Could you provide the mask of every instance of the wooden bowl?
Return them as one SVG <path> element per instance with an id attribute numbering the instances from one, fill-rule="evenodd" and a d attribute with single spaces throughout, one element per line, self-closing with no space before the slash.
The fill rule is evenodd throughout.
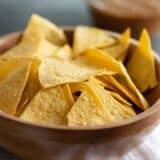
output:
<path id="1" fill-rule="evenodd" d="M 97 26 L 102 28 L 107 29 L 118 32 L 122 32 L 128 27 L 130 27 L 132 31 L 134 37 L 138 37 L 144 27 L 150 32 L 148 33 L 153 33 L 159 30 L 160 24 L 160 14 L 156 12 L 154 13 L 154 9 L 151 13 L 155 15 L 154 16 L 152 15 L 147 17 L 146 14 L 145 12 L 144 14 L 142 9 L 141 14 L 139 16 L 135 9 L 135 15 L 137 16 L 130 16 L 127 10 L 124 15 L 122 13 L 122 15 L 114 13 L 112 13 L 108 10 L 104 8 L 104 5 L 109 5 L 107 4 L 111 2 L 110 0 L 106 1 L 106 4 L 102 4 L 101 1 L 102 0 L 89 0 L 88 5 L 89 3 L 89 8 L 94 21 Z M 141 4 L 141 0 L 137 0 L 136 2 L 140 3 L 139 5 L 141 5 Z M 146 8 L 147 8 L 149 4 L 149 0 L 148 2 L 147 0 Z M 132 7 L 131 10 L 133 10 L 133 8 L 135 6 L 130 6 L 128 7 Z M 145 3 L 146 3 L 146 2 L 142 1 Z M 151 1 L 150 1 L 151 3 L 153 2 Z M 150 10 L 152 8 L 151 6 Z"/>
<path id="2" fill-rule="evenodd" d="M 121 154 L 138 145 L 143 139 L 146 134 L 159 122 L 160 118 L 160 61 L 156 53 L 155 54 L 157 75 L 158 79 L 158 86 L 145 94 L 151 106 L 148 110 L 137 115 L 133 118 L 119 123 L 103 126 L 92 127 L 84 128 L 78 128 L 63 126 L 49 126 L 45 125 L 33 124 L 29 122 L 25 122 L 15 117 L 6 114 L 1 112 L 0 115 L 0 146 L 17 155 L 25 159 L 34 159 L 43 160 L 60 158 L 63 159 L 67 159 L 64 157 L 69 157 L 68 159 L 83 159 L 90 154 L 94 156 L 95 155 L 104 155 L 108 157 L 114 155 Z M 5 51 L 15 45 L 19 40 L 21 36 L 21 33 L 12 33 L 0 38 L 0 52 Z M 65 29 L 65 32 L 70 42 L 71 42 L 73 31 L 73 29 Z M 119 34 L 107 31 L 110 35 L 118 38 Z M 136 45 L 136 41 L 131 40 L 131 45 Z"/>

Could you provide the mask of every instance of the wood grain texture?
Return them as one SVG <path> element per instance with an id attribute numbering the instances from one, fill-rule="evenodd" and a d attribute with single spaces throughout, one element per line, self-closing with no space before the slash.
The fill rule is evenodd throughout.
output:
<path id="1" fill-rule="evenodd" d="M 70 153 L 71 159 L 81 159 L 88 154 L 90 146 L 92 146 L 94 150 L 106 150 L 108 156 L 114 154 L 116 150 L 120 154 L 121 154 L 138 145 L 143 141 L 144 136 L 148 134 L 153 127 L 160 121 L 160 61 L 157 55 L 155 53 L 157 75 L 158 77 L 158 86 L 154 89 L 149 91 L 146 95 L 151 105 L 149 109 L 144 112 L 137 115 L 133 119 L 110 125 L 97 127 L 79 128 L 74 128 L 63 126 L 50 126 L 44 125 L 34 124 L 20 120 L 17 118 L 9 116 L 4 113 L 0 113 L 0 146 L 17 155 L 26 159 L 53 159 L 61 156 L 65 153 Z M 19 39 L 21 35 L 20 33 L 15 33 L 1 38 L 0 41 L 1 45 L 0 50 L 4 51 L 11 47 L 15 45 Z M 69 28 L 65 29 L 67 37 L 71 40 L 72 36 L 73 30 Z M 107 32 L 114 37 L 120 36 L 112 32 Z M 136 45 L 136 41 L 132 40 L 132 45 Z M 3 48 L 4 45 L 8 47 Z"/>

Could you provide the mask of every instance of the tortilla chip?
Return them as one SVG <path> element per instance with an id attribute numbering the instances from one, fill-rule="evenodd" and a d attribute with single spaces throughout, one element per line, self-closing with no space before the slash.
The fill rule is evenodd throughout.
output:
<path id="1" fill-rule="evenodd" d="M 34 96 L 40 87 L 40 84 L 38 80 L 37 72 L 39 65 L 41 62 L 41 61 L 35 58 L 31 58 L 25 57 L 22 58 L 18 57 L 15 57 L 11 58 L 2 58 L 2 59 L 4 62 L 2 66 L 1 65 L 0 80 L 1 81 L 6 78 L 6 76 L 22 65 L 22 64 L 31 63 L 29 75 L 28 77 L 26 86 L 22 95 L 22 97 L 19 104 L 18 109 L 18 114 L 16 112 L 16 116 L 19 115 L 19 113 L 21 113 L 21 109 L 23 112 L 23 108 L 25 108 L 26 103 Z M 20 108 L 20 111 L 19 110 Z"/>
<path id="2" fill-rule="evenodd" d="M 148 104 L 146 100 L 140 92 L 136 87 L 129 76 L 125 68 L 122 63 L 117 61 L 110 56 L 98 50 L 94 49 L 89 49 L 88 51 L 84 53 L 84 54 L 88 56 L 91 62 L 96 64 L 97 63 L 102 66 L 107 68 L 106 69 L 108 72 L 109 70 L 116 73 L 118 73 L 113 76 L 117 76 L 116 79 L 118 78 L 118 83 L 115 84 L 122 89 L 126 96 L 126 91 L 127 90 L 130 90 L 128 91 L 127 92 L 127 94 L 130 93 L 129 95 L 130 99 L 132 97 L 132 101 L 139 107 L 142 109 L 147 109 L 149 105 Z M 109 84 L 112 84 L 114 88 L 115 83 L 113 82 Z M 123 89 L 125 88 L 123 87 L 124 85 L 127 89 Z M 118 84 L 121 83 L 121 85 Z M 131 96 L 132 95 L 133 95 L 135 96 Z M 116 86 L 115 88 L 117 88 Z"/>
<path id="3" fill-rule="evenodd" d="M 41 85 L 45 88 L 51 87 L 66 83 L 70 83 L 83 81 L 89 79 L 89 77 L 99 75 L 107 75 L 106 69 L 102 68 L 90 67 L 85 66 L 87 65 L 82 65 L 80 66 L 76 63 L 73 61 L 63 61 L 56 59 L 47 59 L 43 61 L 39 68 L 39 80 Z"/>
<path id="4" fill-rule="evenodd" d="M 58 51 L 59 47 L 53 44 L 52 44 L 46 40 L 44 39 L 25 39 L 20 42 L 20 43 L 3 54 L 3 57 L 30 57 L 34 56 L 39 58 L 43 60 L 45 58 L 51 56 Z"/>
<path id="5" fill-rule="evenodd" d="M 112 96 L 113 97 L 118 101 L 123 104 L 130 106 L 133 105 L 129 102 L 119 94 L 115 92 L 112 91 L 108 91 Z"/>
<path id="6" fill-rule="evenodd" d="M 22 114 L 26 107 L 29 101 L 29 94 L 28 89 L 28 85 L 27 83 L 24 89 L 23 93 L 21 97 L 21 99 L 17 108 L 17 112 L 15 114 L 16 117 L 18 117 Z"/>
<path id="7" fill-rule="evenodd" d="M 93 126 L 107 124 L 126 119 L 133 117 L 136 114 L 131 106 L 122 104 L 117 101 L 112 96 L 109 92 L 104 89 L 104 87 L 99 84 L 94 80 L 91 78 L 88 83 L 87 82 L 85 88 L 80 96 L 70 111 L 67 116 L 69 126 Z"/>
<path id="8" fill-rule="evenodd" d="M 113 90 L 110 91 L 112 91 L 120 93 L 122 96 L 132 101 L 136 104 L 139 104 L 139 101 L 138 103 L 137 98 L 134 98 L 136 97 L 132 95 L 134 94 L 130 93 L 130 92 L 127 88 L 122 85 L 119 81 L 116 80 L 114 76 L 104 76 L 100 77 L 101 80 L 108 85 L 109 85 L 113 86 Z"/>
<path id="9" fill-rule="evenodd" d="M 29 121 L 43 124 L 56 125 L 66 125 L 67 123 L 66 116 L 69 111 L 71 107 L 68 103 L 60 86 L 56 87 L 54 87 L 47 89 L 41 89 L 32 100 L 28 105 L 25 110 L 21 115 L 20 117 L 21 119 Z"/>
<path id="10" fill-rule="evenodd" d="M 120 42 L 118 43 L 124 44 L 128 44 L 131 36 L 131 30 L 132 29 L 128 28 L 120 35 L 122 36 L 120 36 L 118 41 Z"/>
<path id="11" fill-rule="evenodd" d="M 9 114 L 14 115 L 16 113 L 17 109 L 19 103 L 24 89 L 29 75 L 30 65 L 30 63 L 27 63 L 19 67 L 10 73 L 2 80 L 1 79 L 0 86 L 0 110 L 1 110 Z"/>
<path id="12" fill-rule="evenodd" d="M 25 30 L 23 38 L 28 39 L 44 39 L 52 43 L 53 44 L 60 46 L 63 46 L 66 42 L 66 38 L 64 33 L 62 29 L 59 28 L 54 24 L 48 20 L 36 14 L 33 14 L 30 19 L 27 26 L 26 30 Z"/>
<path id="13" fill-rule="evenodd" d="M 17 110 L 16 116 L 18 116 L 19 117 L 23 112 L 27 106 L 27 105 L 37 93 L 41 88 L 41 86 L 39 82 L 38 75 L 36 72 L 35 75 L 31 76 L 30 74 L 29 76 L 27 84 L 22 95 L 22 97 Z"/>
<path id="14" fill-rule="evenodd" d="M 135 92 L 135 87 L 131 89 L 130 88 L 126 83 L 126 79 L 124 82 L 117 81 L 119 80 L 117 79 L 113 76 L 104 76 L 103 78 L 105 82 L 106 79 L 106 83 L 111 85 L 112 87 L 113 85 L 113 89 L 112 91 L 120 93 L 120 95 L 121 95 L 129 100 L 130 100 L 140 108 L 142 109 L 146 109 L 148 108 L 148 104 L 147 102 L 141 93 L 136 89 L 136 90 Z M 137 90 L 137 94 L 136 92 Z"/>
<path id="15" fill-rule="evenodd" d="M 61 86 L 63 92 L 68 102 L 69 106 L 73 106 L 74 102 L 74 98 L 73 98 L 71 90 L 69 84 L 65 84 Z"/>
<path id="16" fill-rule="evenodd" d="M 62 60 L 71 60 L 72 56 L 72 50 L 70 46 L 66 44 L 67 45 L 65 45 L 56 52 L 53 56 L 54 57 L 55 57 Z"/>
<path id="17" fill-rule="evenodd" d="M 0 81 L 4 79 L 10 72 L 14 71 L 17 67 L 21 66 L 22 63 L 20 61 L 13 59 L 5 60 L 7 59 L 3 59 L 2 58 L 3 62 L 0 67 L 1 67 L 0 77 Z"/>
<path id="18" fill-rule="evenodd" d="M 127 66 L 127 70 L 133 81 L 139 89 L 142 93 L 143 92 L 150 88 L 154 88 L 157 84 L 158 83 L 157 80 L 155 68 L 155 63 L 153 53 L 151 48 L 151 44 L 149 36 L 147 31 L 144 29 L 142 33 L 140 38 L 138 47 L 136 47 L 133 51 L 131 56 L 127 63 L 126 68 Z"/>
<path id="19" fill-rule="evenodd" d="M 126 104 L 119 103 L 119 102 L 111 96 L 113 95 L 109 93 L 112 93 L 107 91 L 101 86 L 102 85 L 96 84 L 91 78 L 89 82 L 92 87 L 97 95 L 101 100 L 101 101 L 106 107 L 106 108 L 110 114 L 114 117 L 114 121 L 119 121 L 133 117 L 135 114 L 134 110 L 133 109 L 130 105 Z"/>
<path id="20" fill-rule="evenodd" d="M 37 73 L 37 70 L 41 62 L 39 59 L 26 57 L 18 57 L 4 58 L 4 57 L 0 59 L 2 60 L 5 62 L 0 66 L 1 68 L 0 77 L 0 81 L 6 77 L 6 75 L 7 75 L 11 72 L 15 70 L 16 68 L 21 66 L 22 64 L 27 63 L 31 63 L 30 72 L 30 76 L 28 77 L 32 76 L 31 77 L 35 74 L 36 71 Z"/>
<path id="21" fill-rule="evenodd" d="M 108 72 L 110 71 L 111 72 L 116 74 L 118 74 L 116 73 L 121 74 L 121 71 L 119 62 L 117 61 L 109 55 L 106 54 L 99 50 L 92 48 L 93 49 L 89 49 L 84 53 L 84 57 L 87 61 L 87 63 L 93 63 L 94 65 L 98 65 L 102 67 L 105 67 Z"/>
<path id="22" fill-rule="evenodd" d="M 107 124 L 112 122 L 113 121 L 113 117 L 108 113 L 107 112 L 106 108 L 100 101 L 96 94 L 88 84 L 85 87 L 85 88 L 78 99 L 73 106 L 67 116 L 68 124 L 68 126 L 94 126 Z"/>
<path id="23" fill-rule="evenodd" d="M 107 79 L 106 81 L 106 77 L 107 77 L 108 80 L 108 77 L 113 77 L 113 76 L 101 76 L 97 78 L 106 85 L 104 85 L 104 88 L 111 91 L 118 92 L 117 87 L 116 89 L 114 85 L 111 84 L 113 83 L 108 83 Z M 105 77 L 105 78 L 104 79 L 104 77 Z"/>
<path id="24" fill-rule="evenodd" d="M 89 48 L 96 47 L 104 46 L 113 44 L 116 41 L 113 38 L 108 35 L 107 36 L 107 32 L 103 30 L 97 28 L 91 27 L 82 26 L 78 26 L 75 31 L 74 34 L 73 50 L 74 56 L 75 57 L 82 53 L 83 52 L 87 49 Z"/>
<path id="25" fill-rule="evenodd" d="M 108 54 L 114 58 L 123 62 L 124 62 L 124 61 L 126 57 L 129 46 L 130 38 L 130 29 L 128 29 L 123 33 L 122 34 L 115 44 L 104 48 L 101 48 L 101 49 L 104 53 Z"/>
<path id="26" fill-rule="evenodd" d="M 145 98 L 138 89 L 133 82 L 127 72 L 124 66 L 122 65 L 124 64 L 121 64 L 121 68 L 123 73 L 123 76 L 115 75 L 116 79 L 124 86 L 125 86 L 137 97 L 139 101 L 139 106 L 137 103 L 138 107 L 139 107 L 144 110 L 146 110 L 149 106 L 149 105 L 146 99 Z"/>

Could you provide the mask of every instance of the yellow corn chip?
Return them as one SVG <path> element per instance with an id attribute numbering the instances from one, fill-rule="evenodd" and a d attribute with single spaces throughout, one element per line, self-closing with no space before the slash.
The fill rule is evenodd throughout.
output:
<path id="1" fill-rule="evenodd" d="M 89 82 L 89 83 L 92 88 L 99 97 L 100 98 L 102 103 L 106 106 L 106 108 L 110 114 L 114 117 L 114 121 L 118 121 L 129 118 L 133 117 L 135 114 L 135 113 L 132 107 L 129 105 L 125 103 L 125 104 L 120 103 L 115 99 L 112 97 L 112 94 L 104 89 L 103 86 L 100 85 L 96 83 L 91 78 Z"/>
<path id="2" fill-rule="evenodd" d="M 101 76 L 97 78 L 100 80 L 104 85 L 105 83 L 104 88 L 111 91 L 118 92 L 118 91 L 113 84 L 108 82 L 106 79 L 106 77 L 107 77 L 108 80 L 108 77 L 113 77 L 113 76 Z"/>
<path id="3" fill-rule="evenodd" d="M 129 106 L 133 105 L 125 99 L 119 94 L 115 92 L 111 91 L 108 91 L 112 96 L 113 97 L 118 101 L 123 104 L 125 104 Z"/>
<path id="4" fill-rule="evenodd" d="M 142 92 L 146 91 L 148 88 L 152 88 L 156 86 L 157 85 L 157 81 L 155 68 L 155 64 L 153 54 L 152 52 L 150 39 L 148 34 L 146 30 L 144 29 L 142 33 L 140 38 L 138 47 L 136 47 L 133 51 L 131 56 L 127 63 L 127 70 L 133 81 L 140 90 Z"/>
<path id="5" fill-rule="evenodd" d="M 116 73 L 121 74 L 121 72 L 120 63 L 113 58 L 109 55 L 106 54 L 99 50 L 92 48 L 93 49 L 88 49 L 79 59 L 82 57 L 85 57 L 82 59 L 86 59 L 84 60 L 88 63 L 86 64 L 90 64 L 99 65 L 97 66 L 104 68 L 104 66 L 109 73 L 109 71 L 111 72 L 116 74 L 118 74 Z"/>
<path id="6" fill-rule="evenodd" d="M 122 83 L 122 89 L 124 85 L 125 86 L 130 90 L 131 94 L 133 94 L 135 98 L 134 99 L 132 95 L 132 97 L 133 102 L 142 109 L 146 109 L 148 108 L 148 104 L 144 97 L 143 96 L 140 92 L 136 87 L 129 76 L 125 68 L 122 63 L 117 61 L 110 56 L 98 50 L 94 49 L 89 49 L 88 51 L 84 53 L 84 54 L 88 56 L 91 62 L 98 63 L 102 66 L 105 67 L 107 71 L 110 70 L 118 74 L 114 75 L 117 76 L 119 82 L 117 84 Z M 130 98 L 132 98 L 131 97 L 129 94 Z M 114 88 L 114 83 L 113 86 Z M 126 90 L 125 93 L 126 95 Z"/>
<path id="7" fill-rule="evenodd" d="M 17 108 L 17 112 L 16 112 L 15 116 L 18 117 L 22 114 L 26 107 L 29 101 L 29 95 L 28 88 L 28 84 L 27 83 L 25 89 L 24 87 L 23 95 L 22 93 L 21 99 Z"/>
<path id="8" fill-rule="evenodd" d="M 96 94 L 89 85 L 86 85 L 85 88 L 80 96 L 71 109 L 67 116 L 68 124 L 68 126 L 94 126 L 107 124 L 112 122 L 113 121 L 113 117 L 108 113 L 107 112 L 106 108 L 100 101 Z"/>
<path id="9" fill-rule="evenodd" d="M 71 109 L 67 116 L 69 126 L 93 126 L 107 124 L 122 120 L 133 117 L 135 113 L 132 107 L 128 105 L 124 105 L 115 100 L 110 93 L 106 91 L 103 87 L 94 80 L 93 81 L 92 77 L 86 85 L 82 93 Z"/>
<path id="10" fill-rule="evenodd" d="M 121 82 L 116 79 L 115 77 L 111 76 L 107 76 L 103 77 L 104 79 L 105 81 L 106 79 L 106 83 L 111 84 L 115 89 L 116 90 L 112 90 L 119 93 L 124 97 L 130 100 L 134 103 L 139 107 L 142 109 L 144 109 L 148 108 L 148 104 L 143 96 L 144 95 L 140 95 L 142 94 L 138 91 L 138 95 L 137 94 L 136 92 L 135 94 L 135 88 L 134 90 L 129 88 L 129 86 L 125 84 L 127 82 L 125 81 L 126 82 Z M 139 95 L 139 98 L 138 96 Z"/>
<path id="11" fill-rule="evenodd" d="M 65 84 L 61 86 L 63 92 L 68 102 L 69 106 L 73 106 L 74 102 L 74 98 L 73 98 L 71 90 L 69 84 Z"/>
<path id="12" fill-rule="evenodd" d="M 120 42 L 118 43 L 124 44 L 128 44 L 130 39 L 131 33 L 131 32 L 130 28 L 127 28 L 121 35 L 118 41 Z"/>
<path id="13" fill-rule="evenodd" d="M 20 43 L 3 54 L 3 57 L 30 57 L 34 56 L 39 58 L 42 59 L 46 58 L 47 57 L 51 56 L 57 52 L 59 48 L 59 47 L 53 44 L 52 44 L 46 40 L 44 39 L 34 39 L 32 40 L 25 39 L 20 42 Z"/>
<path id="14" fill-rule="evenodd" d="M 132 93 L 136 95 L 140 103 L 138 106 L 139 107 L 144 110 L 148 108 L 149 106 L 149 105 L 146 99 L 145 98 L 138 89 L 133 82 L 127 72 L 124 66 L 122 65 L 124 64 L 121 64 L 121 68 L 124 76 L 115 75 L 116 79 L 124 86 L 128 87 L 128 88 Z"/>
<path id="15" fill-rule="evenodd" d="M 31 75 L 29 76 L 27 84 L 22 95 L 22 97 L 19 105 L 18 108 L 16 115 L 16 116 L 20 116 L 23 112 L 25 109 L 27 105 L 32 99 L 41 88 L 41 85 L 40 85 L 37 73 L 34 74 L 36 75 L 31 76 Z"/>
<path id="16" fill-rule="evenodd" d="M 39 65 L 41 61 L 37 59 L 33 58 L 23 57 L 24 58 L 17 57 L 9 58 L 2 58 L 3 62 L 4 62 L 2 66 L 1 65 L 0 80 L 1 81 L 9 74 L 22 65 L 22 64 L 31 63 L 30 70 L 30 72 L 27 80 L 27 84 L 22 95 L 22 97 L 19 105 L 18 110 L 17 112 L 19 113 L 24 110 L 23 109 L 28 101 L 34 96 L 40 87 L 40 82 L 39 84 L 38 78 L 36 74 L 37 74 L 37 70 Z M 16 116 L 18 115 L 16 112 Z M 19 110 L 20 108 L 20 112 Z"/>
<path id="17" fill-rule="evenodd" d="M 54 87 L 47 89 L 41 89 L 32 100 L 28 105 L 20 117 L 21 119 L 29 121 L 34 122 L 45 124 L 54 125 L 64 125 L 67 123 L 66 116 L 69 111 L 71 107 L 66 99 L 60 86 L 59 86 L 54 88 Z"/>
<path id="18" fill-rule="evenodd" d="M 108 35 L 107 34 L 104 30 L 99 29 L 92 27 L 80 26 L 78 27 L 77 27 L 74 33 L 74 37 L 73 48 L 74 57 L 78 56 L 80 54 L 85 51 L 85 50 L 89 48 L 96 47 L 104 46 L 113 44 L 116 41 Z"/>
<path id="19" fill-rule="evenodd" d="M 105 53 L 108 54 L 114 58 L 123 62 L 125 60 L 129 46 L 130 38 L 130 29 L 128 29 L 123 33 L 122 34 L 118 40 L 117 43 L 116 43 L 113 45 L 103 48 L 100 49 Z"/>
<path id="20" fill-rule="evenodd" d="M 41 39 L 45 39 L 54 44 L 57 45 L 61 46 L 65 44 L 66 42 L 66 38 L 62 29 L 59 28 L 54 24 L 48 20 L 36 14 L 33 14 L 30 19 L 29 21 L 23 37 L 26 39 L 38 39 L 36 38 Z"/>
<path id="21" fill-rule="evenodd" d="M 72 61 L 63 61 L 56 59 L 47 59 L 43 61 L 39 68 L 39 80 L 41 84 L 44 88 L 55 86 L 66 83 L 70 83 L 83 81 L 89 79 L 90 76 L 103 75 L 104 73 L 104 75 L 111 74 L 106 72 L 106 69 L 102 68 L 93 67 L 89 67 L 85 65 L 82 65 L 80 66 Z"/>
<path id="22" fill-rule="evenodd" d="M 0 110 L 1 110 L 9 114 L 14 115 L 16 113 L 17 109 L 19 103 L 24 89 L 29 75 L 30 65 L 30 63 L 27 63 L 19 67 L 7 75 L 0 83 Z"/>
<path id="23" fill-rule="evenodd" d="M 31 77 L 36 73 L 39 66 L 41 62 L 41 61 L 35 58 L 23 57 L 13 57 L 9 58 L 1 58 L 2 61 L 3 59 L 3 63 L 0 67 L 1 67 L 0 77 L 0 81 L 5 78 L 5 76 L 14 70 L 18 67 L 25 63 L 31 63 L 30 72 L 30 76 L 28 77 L 32 76 Z"/>

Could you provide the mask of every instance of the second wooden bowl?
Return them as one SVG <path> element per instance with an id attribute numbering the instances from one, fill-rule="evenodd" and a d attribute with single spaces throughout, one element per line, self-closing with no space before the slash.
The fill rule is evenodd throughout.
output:
<path id="1" fill-rule="evenodd" d="M 108 0 L 89 0 L 88 5 L 89 3 L 89 8 L 94 21 L 97 26 L 102 28 L 107 29 L 118 32 L 122 32 L 128 27 L 129 27 L 133 30 L 132 31 L 133 36 L 137 38 L 141 32 L 143 28 L 148 28 L 146 29 L 150 32 L 148 33 L 153 33 L 159 30 L 160 24 L 160 12 L 156 12 L 157 10 L 157 7 L 160 6 L 160 2 L 159 4 L 157 0 L 157 6 L 154 5 L 154 6 L 156 9 L 154 11 L 153 6 L 155 1 L 154 0 L 152 5 L 152 1 L 127 1 L 129 3 L 126 3 L 125 2 L 127 2 L 122 0 L 121 2 L 123 2 L 122 4 L 125 3 L 124 5 L 129 7 L 126 11 L 125 7 L 122 9 L 124 10 L 123 14 L 118 12 L 119 13 L 113 13 L 116 11 L 110 11 L 111 9 L 105 9 L 105 6 L 109 6 L 111 8 L 110 3 L 116 6 L 112 1 Z M 142 10 L 137 10 L 139 11 L 137 14 L 137 11 L 134 5 L 132 5 L 133 2 L 135 3 L 139 3 L 139 8 L 141 5 Z M 133 11 L 134 11 L 134 15 L 131 16 L 129 10 L 129 8 L 131 8 L 130 10 Z M 115 2 L 119 3 L 120 1 L 114 1 Z M 144 13 L 144 10 L 144 6 L 146 9 Z M 122 8 L 117 9 L 120 11 Z M 149 16 L 149 13 L 153 13 L 151 14 Z M 147 9 L 149 9 L 148 13 L 147 10 Z"/>

